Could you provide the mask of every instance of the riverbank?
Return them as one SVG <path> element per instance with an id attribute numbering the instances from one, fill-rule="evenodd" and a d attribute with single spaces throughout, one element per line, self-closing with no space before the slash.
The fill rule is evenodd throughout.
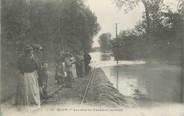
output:
<path id="1" fill-rule="evenodd" d="M 95 68 L 93 72 L 91 84 L 88 92 L 86 100 L 87 104 L 87 105 L 91 106 L 108 107 L 126 107 L 130 106 L 130 103 L 127 102 L 130 102 L 126 100 L 125 96 L 122 95 L 117 89 L 113 87 L 113 85 L 108 79 L 104 72 L 101 68 L 97 68 L 96 70 Z"/>
<path id="2" fill-rule="evenodd" d="M 128 107 L 127 102 L 128 102 L 125 98 L 117 89 L 113 87 L 112 83 L 110 82 L 101 68 L 98 68 L 93 70 L 91 75 L 92 77 L 91 83 L 88 90 L 86 98 L 83 104 L 83 106 L 96 107 L 123 107 Z M 83 95 L 87 85 L 89 79 L 89 75 L 84 78 L 76 78 L 73 83 L 72 88 L 63 88 L 57 92 L 57 93 L 47 100 L 47 102 L 43 105 L 52 105 L 56 106 L 58 105 L 67 106 L 80 105 Z"/>

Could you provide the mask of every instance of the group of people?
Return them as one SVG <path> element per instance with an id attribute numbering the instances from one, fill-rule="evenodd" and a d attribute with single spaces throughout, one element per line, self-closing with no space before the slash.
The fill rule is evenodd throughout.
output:
<path id="1" fill-rule="evenodd" d="M 34 46 L 29 46 L 25 45 L 24 48 L 23 52 L 19 57 L 17 62 L 18 68 L 20 72 L 19 74 L 20 74 L 18 82 L 18 89 L 15 104 L 19 106 L 17 107 L 20 109 L 27 107 L 25 108 L 31 108 L 31 106 L 38 108 L 40 107 L 40 99 L 45 98 L 47 95 L 47 82 L 48 76 L 47 71 L 48 63 L 45 61 L 43 61 L 42 47 L 37 44 L 32 45 Z"/>
<path id="2" fill-rule="evenodd" d="M 91 57 L 88 52 L 79 51 L 75 50 L 77 51 L 64 50 L 66 51 L 61 51 L 57 57 L 56 58 L 56 72 L 55 79 L 56 79 L 58 84 L 63 84 L 64 82 L 66 87 L 71 87 L 72 85 L 72 80 L 74 80 L 74 78 L 81 78 L 88 74 L 90 69 L 91 69 L 89 65 L 91 60 Z"/>
<path id="3" fill-rule="evenodd" d="M 24 48 L 23 52 L 19 57 L 17 63 L 20 74 L 19 72 L 18 89 L 15 104 L 18 105 L 19 109 L 27 107 L 29 108 L 32 107 L 39 108 L 41 103 L 41 99 L 43 99 L 47 97 L 47 91 L 48 73 L 47 75 L 48 67 L 48 63 L 44 60 L 43 55 L 42 48 L 39 44 L 35 44 L 32 46 L 24 46 Z M 66 88 L 67 87 L 71 87 L 72 85 L 72 80 L 74 80 L 74 78 L 81 78 L 88 74 L 91 68 L 89 66 L 91 58 L 89 54 L 86 52 L 65 50 L 64 52 L 60 52 L 58 56 L 56 58 L 56 71 L 55 80 L 57 80 L 57 83 L 60 84 L 65 83 Z"/>

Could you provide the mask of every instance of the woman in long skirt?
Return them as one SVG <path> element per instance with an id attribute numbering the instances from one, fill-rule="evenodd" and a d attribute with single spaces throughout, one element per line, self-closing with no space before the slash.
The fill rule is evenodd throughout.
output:
<path id="1" fill-rule="evenodd" d="M 73 77 L 72 75 L 73 79 L 77 78 L 76 67 L 76 58 L 75 58 L 73 53 L 71 53 L 71 59 L 74 63 L 72 65 L 72 73 Z"/>
<path id="2" fill-rule="evenodd" d="M 40 108 L 40 97 L 38 81 L 38 77 L 37 73 L 38 65 L 34 59 L 33 52 L 32 48 L 30 47 L 26 47 L 25 51 L 24 49 L 24 54 L 19 57 L 18 62 L 18 67 L 20 71 L 20 75 L 18 89 L 16 103 L 17 104 L 19 109 L 26 108 Z"/>

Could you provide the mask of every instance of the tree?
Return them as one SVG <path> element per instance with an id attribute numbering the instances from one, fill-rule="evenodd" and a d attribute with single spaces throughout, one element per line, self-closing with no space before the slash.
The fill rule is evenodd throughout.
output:
<path id="1" fill-rule="evenodd" d="M 178 8 L 178 12 L 182 17 L 183 19 L 184 17 L 184 1 L 183 0 L 179 0 L 177 8 Z"/>
<path id="2" fill-rule="evenodd" d="M 101 50 L 105 53 L 108 49 L 109 51 L 111 47 L 110 40 L 111 42 L 111 35 L 112 37 L 111 33 L 102 33 L 99 37 L 99 42 Z"/>

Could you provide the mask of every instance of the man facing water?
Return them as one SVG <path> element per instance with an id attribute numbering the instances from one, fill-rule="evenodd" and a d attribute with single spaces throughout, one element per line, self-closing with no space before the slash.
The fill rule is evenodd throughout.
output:
<path id="1" fill-rule="evenodd" d="M 84 52 L 84 56 L 85 70 L 85 71 L 86 76 L 89 72 L 91 68 L 89 65 L 91 60 L 91 57 L 87 51 Z"/>

